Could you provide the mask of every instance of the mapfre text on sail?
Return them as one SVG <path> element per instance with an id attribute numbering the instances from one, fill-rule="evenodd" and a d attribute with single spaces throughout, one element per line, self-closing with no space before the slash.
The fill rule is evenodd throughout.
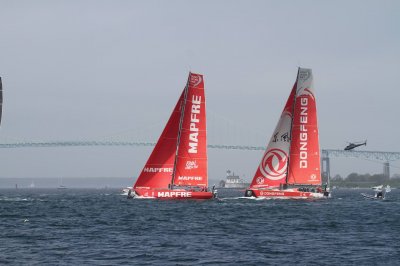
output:
<path id="1" fill-rule="evenodd" d="M 193 95 L 192 99 L 192 103 L 190 120 L 190 124 L 189 131 L 190 129 L 189 140 L 189 148 L 188 152 L 191 153 L 197 153 L 198 141 L 199 128 L 198 125 L 200 121 L 198 115 L 200 114 L 201 104 L 201 96 Z"/>

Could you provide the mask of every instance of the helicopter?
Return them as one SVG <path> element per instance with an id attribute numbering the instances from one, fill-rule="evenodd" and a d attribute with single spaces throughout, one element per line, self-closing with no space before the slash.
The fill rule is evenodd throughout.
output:
<path id="1" fill-rule="evenodd" d="M 357 147 L 364 145 L 366 146 L 367 142 L 367 140 L 364 141 L 366 142 L 358 142 L 350 143 L 343 149 L 347 151 L 349 150 L 352 150 Z"/>

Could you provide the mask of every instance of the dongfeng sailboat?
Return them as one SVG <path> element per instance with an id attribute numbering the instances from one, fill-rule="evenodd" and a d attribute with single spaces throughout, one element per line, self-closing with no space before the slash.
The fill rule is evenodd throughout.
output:
<path id="1" fill-rule="evenodd" d="M 203 76 L 199 74 L 189 73 L 187 83 L 159 139 L 149 158 L 132 189 L 128 194 L 128 197 L 172 199 L 209 199 L 215 197 L 215 191 L 209 191 L 208 186 L 208 175 L 206 117 L 206 107 Z"/>
<path id="2" fill-rule="evenodd" d="M 311 69 L 299 68 L 296 81 L 289 96 L 280 118 L 271 138 L 250 186 L 245 192 L 245 197 L 282 198 L 321 198 L 329 195 L 326 184 L 322 189 L 320 165 L 320 152 L 318 130 L 316 104 L 313 85 L 313 78 Z"/>

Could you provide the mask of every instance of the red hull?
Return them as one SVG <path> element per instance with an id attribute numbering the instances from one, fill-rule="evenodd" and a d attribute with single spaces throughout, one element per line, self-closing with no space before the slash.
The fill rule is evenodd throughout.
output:
<path id="1" fill-rule="evenodd" d="M 192 191 L 180 189 L 173 189 L 175 190 L 167 189 L 140 189 L 136 188 L 135 190 L 134 188 L 135 196 L 136 196 L 140 198 L 157 199 L 209 199 L 213 198 L 213 194 L 212 192 L 200 191 Z"/>
<path id="2" fill-rule="evenodd" d="M 327 197 L 329 194 L 326 192 L 311 192 L 299 191 L 296 189 L 283 190 L 275 189 L 248 189 L 245 193 L 245 197 L 269 198 L 296 199 L 311 199 Z"/>

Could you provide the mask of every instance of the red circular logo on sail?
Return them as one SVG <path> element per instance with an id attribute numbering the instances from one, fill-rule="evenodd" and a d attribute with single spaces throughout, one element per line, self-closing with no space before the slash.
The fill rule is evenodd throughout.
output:
<path id="1" fill-rule="evenodd" d="M 202 77 L 199 75 L 197 75 L 191 74 L 190 78 L 190 82 L 193 87 L 197 87 L 202 81 Z"/>
<path id="2" fill-rule="evenodd" d="M 257 184 L 260 185 L 264 184 L 264 177 L 261 177 L 261 176 L 257 178 L 256 181 Z"/>
<path id="3" fill-rule="evenodd" d="M 283 150 L 279 149 L 271 149 L 265 154 L 263 159 L 260 165 L 260 170 L 263 175 L 267 178 L 271 180 L 278 180 L 284 177 L 285 177 L 287 168 L 287 155 Z"/>

